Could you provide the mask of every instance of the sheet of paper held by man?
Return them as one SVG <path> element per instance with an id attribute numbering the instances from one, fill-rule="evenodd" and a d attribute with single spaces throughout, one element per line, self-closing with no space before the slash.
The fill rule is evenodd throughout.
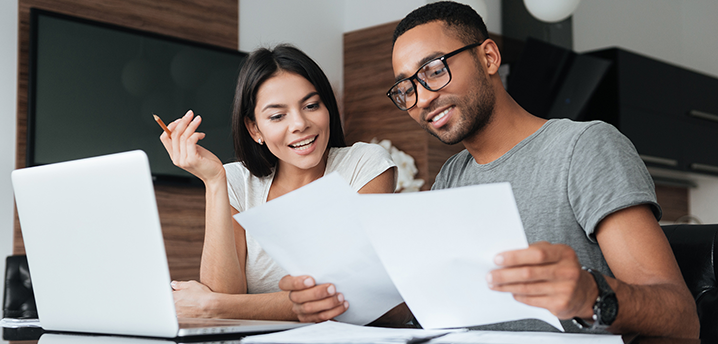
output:
<path id="1" fill-rule="evenodd" d="M 274 260 L 291 275 L 312 275 L 317 283 L 333 283 L 349 303 L 348 311 L 335 319 L 354 324 L 365 325 L 376 319 L 403 301 L 359 224 L 354 204 L 358 195 L 339 174 L 335 172 L 288 194 L 233 216 Z"/>
<path id="2" fill-rule="evenodd" d="M 495 255 L 504 251 L 526 248 L 528 244 L 510 184 L 498 183 L 416 193 L 359 195 L 360 206 L 357 210 L 364 215 L 359 218 L 384 266 L 413 314 L 424 328 L 431 329 L 480 325 L 523 319 L 538 319 L 546 322 L 563 331 L 558 319 L 547 310 L 526 305 L 514 300 L 511 294 L 489 290 L 486 275 L 497 267 L 493 262 Z"/>

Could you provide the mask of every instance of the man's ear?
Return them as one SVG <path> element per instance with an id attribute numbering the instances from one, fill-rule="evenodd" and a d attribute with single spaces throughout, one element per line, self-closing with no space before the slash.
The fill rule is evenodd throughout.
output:
<path id="1" fill-rule="evenodd" d="M 501 64 L 501 55 L 497 45 L 492 39 L 487 39 L 485 43 L 480 47 L 482 51 L 485 58 L 485 67 L 488 73 L 491 75 L 497 74 L 499 68 Z"/>
<path id="2" fill-rule="evenodd" d="M 245 117 L 244 120 L 245 126 L 253 140 L 253 141 L 258 142 L 258 140 L 262 137 L 260 132 L 257 126 L 255 121 L 253 121 L 247 117 Z"/>

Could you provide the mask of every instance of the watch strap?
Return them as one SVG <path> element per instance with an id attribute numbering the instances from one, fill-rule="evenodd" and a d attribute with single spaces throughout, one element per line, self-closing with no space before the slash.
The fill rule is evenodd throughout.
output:
<path id="1" fill-rule="evenodd" d="M 588 324 L 585 320 L 578 317 L 573 317 L 573 323 L 581 328 L 593 330 L 605 330 L 610 326 L 615 319 L 611 319 L 609 323 L 602 322 L 601 313 L 601 307 L 603 303 L 607 298 L 611 297 L 615 299 L 615 293 L 601 273 L 589 268 L 581 267 L 592 275 L 596 283 L 598 290 L 598 295 L 593 306 L 593 317 L 592 315 L 593 324 Z"/>

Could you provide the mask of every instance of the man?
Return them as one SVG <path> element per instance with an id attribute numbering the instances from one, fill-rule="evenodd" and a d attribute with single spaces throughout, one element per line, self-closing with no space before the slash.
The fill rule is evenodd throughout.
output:
<path id="1" fill-rule="evenodd" d="M 452 2 L 437 2 L 421 7 L 405 17 L 395 30 L 392 60 L 397 83 L 387 92 L 393 102 L 412 117 L 427 131 L 447 144 L 462 142 L 467 149 L 447 160 L 431 189 L 507 181 L 511 183 L 530 246 L 526 249 L 501 253 L 494 258 L 498 268 L 487 275 L 487 282 L 493 290 L 512 293 L 517 301 L 547 309 L 560 318 L 566 331 L 582 331 L 622 333 L 640 333 L 645 335 L 698 338 L 699 325 L 694 301 L 684 282 L 670 247 L 657 222 L 660 215 L 652 181 L 631 143 L 613 127 L 603 122 L 575 122 L 565 119 L 548 121 L 534 116 L 524 110 L 505 92 L 498 73 L 501 57 L 495 42 L 490 39 L 483 21 L 470 7 Z M 312 278 L 287 276 L 280 283 L 280 288 L 290 291 L 295 311 L 303 321 L 322 321 L 342 313 L 348 306 L 330 285 L 315 286 Z M 489 328 L 520 330 L 549 330 L 543 323 L 523 321 L 496 325 Z"/>

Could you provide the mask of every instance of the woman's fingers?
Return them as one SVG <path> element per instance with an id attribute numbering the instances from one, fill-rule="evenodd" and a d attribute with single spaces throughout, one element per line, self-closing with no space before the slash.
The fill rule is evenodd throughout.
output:
<path id="1" fill-rule="evenodd" d="M 194 115 L 190 109 L 182 118 L 178 119 L 173 134 L 172 142 L 173 154 L 172 158 L 176 165 L 181 166 L 177 164 L 179 164 L 182 158 L 184 152 L 183 145 L 186 140 L 187 134 L 186 132 L 191 120 Z"/>
<path id="2" fill-rule="evenodd" d="M 319 309 L 325 309 L 320 311 L 311 313 L 312 312 L 302 312 L 299 307 L 301 305 L 294 304 L 293 310 L 297 315 L 300 322 L 321 322 L 325 321 L 330 320 L 344 313 L 348 309 L 349 305 L 347 301 L 343 301 L 338 303 L 335 307 L 328 309 L 325 307 Z"/>
<path id="3" fill-rule="evenodd" d="M 173 164 L 191 173 L 204 181 L 220 176 L 223 172 L 222 163 L 216 156 L 209 151 L 198 145 L 199 141 L 205 138 L 206 134 L 196 131 L 202 123 L 202 116 L 196 116 L 190 109 L 184 116 L 170 123 L 167 127 L 171 133 L 171 137 L 164 132 L 160 135 L 160 139 L 171 159 Z"/>

